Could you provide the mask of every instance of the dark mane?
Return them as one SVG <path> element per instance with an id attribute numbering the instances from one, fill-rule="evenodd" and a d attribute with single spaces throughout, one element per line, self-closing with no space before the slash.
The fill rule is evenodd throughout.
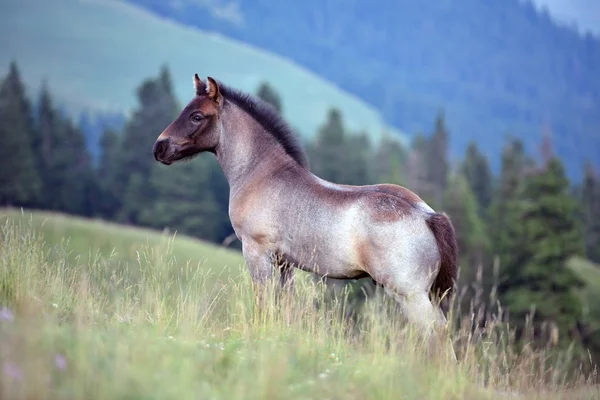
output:
<path id="1" fill-rule="evenodd" d="M 253 117 L 258 122 L 281 144 L 287 154 L 293 158 L 301 167 L 308 168 L 308 160 L 301 143 L 294 133 L 292 129 L 272 105 L 260 99 L 218 82 L 219 90 L 224 97 L 242 109 Z"/>

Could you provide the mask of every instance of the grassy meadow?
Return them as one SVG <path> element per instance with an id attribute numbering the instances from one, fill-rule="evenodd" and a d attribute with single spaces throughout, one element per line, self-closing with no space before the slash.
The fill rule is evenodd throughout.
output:
<path id="1" fill-rule="evenodd" d="M 343 301 L 314 302 L 323 296 L 323 290 L 310 279 L 298 279 L 296 295 L 271 302 L 262 313 L 255 309 L 249 276 L 239 253 L 166 232 L 155 232 L 53 214 L 0 209 L 0 399 L 391 399 L 600 398 L 600 389 L 592 384 L 595 375 L 566 376 L 567 353 L 559 355 L 549 365 L 546 350 L 526 351 L 517 354 L 500 344 L 511 340 L 491 328 L 479 336 L 458 329 L 453 334 L 461 362 L 457 365 L 443 359 L 428 359 L 421 344 L 384 297 L 376 296 L 353 322 L 343 318 Z"/>

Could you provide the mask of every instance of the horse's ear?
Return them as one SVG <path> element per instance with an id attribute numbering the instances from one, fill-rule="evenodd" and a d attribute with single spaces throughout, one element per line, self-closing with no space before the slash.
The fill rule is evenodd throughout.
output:
<path id="1" fill-rule="evenodd" d="M 217 82 L 211 77 L 208 77 L 207 80 L 206 93 L 207 93 L 209 98 L 210 98 L 218 104 L 220 105 L 222 102 L 222 96 L 219 89 Z"/>
<path id="2" fill-rule="evenodd" d="M 201 95 L 206 89 L 206 85 L 199 77 L 197 73 L 194 76 L 193 80 L 194 84 L 194 90 L 196 95 Z"/>

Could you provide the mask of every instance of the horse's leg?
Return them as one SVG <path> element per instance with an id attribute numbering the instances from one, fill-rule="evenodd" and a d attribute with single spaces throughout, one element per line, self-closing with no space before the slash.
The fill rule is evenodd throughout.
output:
<path id="1" fill-rule="evenodd" d="M 429 298 L 428 292 L 419 290 L 404 290 L 400 287 L 393 287 L 387 286 L 385 289 L 386 293 L 396 299 L 408 321 L 419 330 L 428 345 L 428 353 L 431 355 L 439 354 L 437 347 L 442 340 L 446 339 L 447 343 L 445 347 L 448 351 L 447 355 L 452 361 L 456 362 L 457 360 L 450 338 L 446 336 L 447 332 L 446 327 L 446 320 L 441 310 L 435 307 Z"/>
<path id="2" fill-rule="evenodd" d="M 286 263 L 280 264 L 279 268 L 280 272 L 280 288 L 292 294 L 294 293 L 294 267 Z"/>
<path id="3" fill-rule="evenodd" d="M 266 285 L 272 281 L 274 269 L 274 261 L 273 253 L 259 244 L 245 239 L 242 243 L 242 252 L 250 273 L 253 285 L 255 300 L 260 308 L 263 308 L 266 300 Z"/>
<path id="4" fill-rule="evenodd" d="M 291 299 L 294 293 L 294 267 L 288 263 L 284 263 L 278 262 L 278 268 L 280 275 L 279 284 L 275 292 L 275 301 L 278 309 L 290 310 L 290 308 L 286 306 Z M 283 315 L 289 315 L 288 313 Z"/>

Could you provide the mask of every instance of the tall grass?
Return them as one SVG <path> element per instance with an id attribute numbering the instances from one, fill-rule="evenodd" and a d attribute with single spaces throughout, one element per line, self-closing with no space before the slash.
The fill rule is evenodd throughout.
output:
<path id="1" fill-rule="evenodd" d="M 248 272 L 242 267 L 229 276 L 218 275 L 196 263 L 176 261 L 173 251 L 173 240 L 140 248 L 134 262 L 121 261 L 113 254 L 92 254 L 83 258 L 73 257 L 64 246 L 47 246 L 38 230 L 24 220 L 5 219 L 0 236 L 0 397 L 4 399 L 117 399 L 121 398 L 168 399 L 388 399 L 482 399 L 518 395 L 525 398 L 592 398 L 600 393 L 592 384 L 595 375 L 577 374 L 564 381 L 569 354 L 561 354 L 553 365 L 544 362 L 544 349 L 514 353 L 510 336 L 496 326 L 474 331 L 468 317 L 464 327 L 455 326 L 453 337 L 461 360 L 458 365 L 441 358 L 429 358 L 419 337 L 403 322 L 393 304 L 380 294 L 369 299 L 356 318 L 345 318 L 348 303 L 339 298 L 325 301 L 324 288 L 308 279 L 298 279 L 295 294 L 277 298 L 272 291 L 264 309 L 257 310 Z"/>

